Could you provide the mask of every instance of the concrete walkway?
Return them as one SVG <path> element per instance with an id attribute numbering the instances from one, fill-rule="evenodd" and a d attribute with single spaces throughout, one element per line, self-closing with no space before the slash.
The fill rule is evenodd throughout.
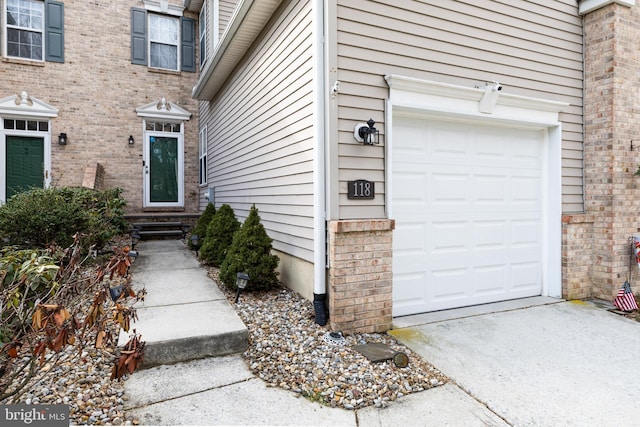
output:
<path id="1" fill-rule="evenodd" d="M 246 346 L 246 329 L 233 310 L 184 244 L 178 240 L 140 243 L 140 256 L 134 267 L 134 289 L 144 284 L 149 292 L 145 307 L 138 312 L 141 320 L 135 325 L 151 349 L 153 367 L 135 372 L 125 383 L 127 402 L 126 412 L 147 425 L 239 425 L 262 426 L 274 425 L 405 426 L 495 426 L 512 425 L 573 426 L 640 425 L 640 383 L 635 380 L 635 362 L 640 354 L 640 324 L 588 304 L 541 298 L 535 298 L 393 319 L 396 327 L 392 334 L 454 380 L 444 386 L 403 397 L 385 409 L 367 408 L 356 411 L 328 408 L 284 390 L 268 387 L 251 373 L 237 350 L 213 340 L 214 335 L 232 334 Z M 192 347 L 197 349 L 198 359 L 176 363 L 176 354 L 192 356 Z M 220 357 L 202 357 L 208 354 L 228 354 Z M 199 334 L 209 337 L 200 341 Z"/>
<path id="2" fill-rule="evenodd" d="M 134 372 L 125 383 L 127 415 L 137 417 L 142 425 L 200 425 L 291 426 L 322 425 L 330 426 L 447 425 L 481 426 L 506 424 L 455 385 L 450 384 L 403 398 L 382 411 L 372 407 L 357 412 L 326 407 L 279 388 L 267 387 L 263 381 L 252 374 L 240 354 L 247 346 L 247 330 L 231 306 L 188 248 L 180 241 L 143 241 L 136 247 L 141 254 L 133 267 L 133 289 L 146 287 L 148 294 L 145 303 L 138 310 L 139 320 L 133 325 L 146 341 L 145 369 Z"/>

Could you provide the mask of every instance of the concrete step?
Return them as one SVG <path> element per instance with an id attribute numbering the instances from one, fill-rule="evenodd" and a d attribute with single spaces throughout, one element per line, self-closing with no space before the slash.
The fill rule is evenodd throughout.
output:
<path id="1" fill-rule="evenodd" d="M 146 343 L 144 363 L 144 367 L 182 362 L 212 356 L 221 356 L 243 352 L 248 346 L 248 330 L 231 305 L 212 279 L 210 279 L 193 254 L 181 240 L 157 240 L 140 242 L 136 247 L 140 254 L 132 268 L 133 277 L 132 284 L 135 291 L 143 287 L 148 291 L 144 302 L 136 304 L 138 320 L 131 325 Z M 122 332 L 119 341 L 119 345 L 126 343 L 128 335 Z"/>
<path id="2" fill-rule="evenodd" d="M 135 222 L 131 223 L 131 228 L 139 235 L 141 240 L 162 239 L 184 239 L 191 226 L 179 221 L 159 221 L 143 222 Z"/>

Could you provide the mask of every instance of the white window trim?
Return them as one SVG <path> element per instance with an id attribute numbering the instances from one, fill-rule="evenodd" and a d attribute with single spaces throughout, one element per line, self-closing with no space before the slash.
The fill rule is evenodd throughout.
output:
<path id="1" fill-rule="evenodd" d="M 183 16 L 184 7 L 176 5 L 169 4 L 167 0 L 153 1 L 155 0 L 143 0 L 144 7 L 147 11 L 176 16 L 179 17 Z"/>
<path id="2" fill-rule="evenodd" d="M 205 1 L 199 14 L 198 29 L 198 47 L 200 54 L 200 65 L 204 64 L 207 60 L 208 56 L 207 52 L 209 48 L 208 31 L 208 25 L 209 21 L 208 16 L 208 11 L 207 2 Z"/>
<path id="3" fill-rule="evenodd" d="M 149 68 L 161 70 L 176 71 L 181 71 L 181 58 L 182 32 L 180 19 L 173 17 L 157 13 L 155 14 L 147 14 L 147 61 Z M 177 26 L 177 40 L 175 45 L 172 44 L 155 41 L 151 39 L 150 22 L 152 15 L 173 19 L 178 19 Z M 177 57 L 176 68 L 168 68 L 153 66 L 151 64 L 151 43 L 156 43 L 158 44 L 176 46 L 176 51 Z"/>
<path id="4" fill-rule="evenodd" d="M 2 14 L 0 18 L 0 23 L 2 26 L 2 46 L 0 51 L 4 57 L 19 60 L 39 62 L 45 62 L 46 51 L 45 40 L 46 42 L 45 32 L 46 28 L 45 17 L 46 12 L 44 4 L 44 0 L 34 0 L 37 2 L 42 4 L 42 28 L 40 32 L 42 36 L 42 43 L 41 47 L 42 51 L 42 59 L 25 58 L 18 56 L 9 56 L 8 53 L 8 34 L 7 36 L 9 26 L 7 20 L 7 1 L 3 1 Z M 23 27 L 17 27 L 11 27 L 21 29 Z"/>
<path id="5" fill-rule="evenodd" d="M 205 165 L 208 161 L 207 154 L 207 147 L 208 143 L 207 138 L 207 125 L 203 126 L 199 133 L 199 150 L 198 154 L 199 162 L 198 164 L 199 168 L 199 185 L 203 186 L 207 185 L 208 181 L 207 176 L 207 167 L 204 167 L 204 171 L 202 168 L 203 164 L 201 159 L 205 158 Z"/>

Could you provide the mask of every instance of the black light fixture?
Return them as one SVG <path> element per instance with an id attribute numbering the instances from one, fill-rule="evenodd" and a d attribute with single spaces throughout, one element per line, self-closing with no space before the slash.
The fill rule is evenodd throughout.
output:
<path id="1" fill-rule="evenodd" d="M 245 273 L 241 272 L 237 273 L 237 279 L 236 283 L 237 289 L 237 293 L 235 301 L 235 303 L 238 303 L 239 298 L 241 290 L 245 289 L 247 284 L 250 279 L 250 277 Z"/>
<path id="2" fill-rule="evenodd" d="M 139 241 L 141 238 L 141 236 L 137 228 L 134 228 L 133 231 L 132 230 L 130 234 L 131 240 L 131 250 L 135 250 L 135 246 Z"/>
<path id="3" fill-rule="evenodd" d="M 133 145 L 135 142 L 135 140 L 133 136 L 131 134 L 128 139 L 128 143 L 129 145 Z"/>
<path id="4" fill-rule="evenodd" d="M 192 248 L 194 248 L 196 252 L 196 256 L 200 256 L 199 255 L 198 253 L 200 244 L 199 240 L 199 236 L 197 234 L 193 234 L 190 238 Z"/>
<path id="5" fill-rule="evenodd" d="M 67 134 L 65 133 L 60 133 L 58 136 L 58 141 L 59 145 L 66 145 L 67 143 Z"/>
<path id="6" fill-rule="evenodd" d="M 355 125 L 354 132 L 354 136 L 357 141 L 362 142 L 366 145 L 370 145 L 379 144 L 379 130 L 374 127 L 375 121 L 371 118 L 365 123 L 359 123 Z"/>

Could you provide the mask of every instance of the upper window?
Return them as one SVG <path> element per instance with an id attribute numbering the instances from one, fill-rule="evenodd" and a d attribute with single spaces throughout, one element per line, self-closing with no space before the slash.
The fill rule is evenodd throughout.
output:
<path id="1" fill-rule="evenodd" d="M 132 64 L 146 65 L 153 68 L 188 71 L 195 72 L 195 20 L 188 18 L 152 13 L 144 9 L 131 8 L 131 60 Z"/>
<path id="2" fill-rule="evenodd" d="M 199 184 L 203 185 L 207 183 L 207 129 L 206 125 L 199 131 Z"/>
<path id="3" fill-rule="evenodd" d="M 6 16 L 7 28 L 7 56 L 36 60 L 43 60 L 43 41 L 44 19 L 44 3 L 41 1 L 27 0 L 7 0 Z"/>
<path id="4" fill-rule="evenodd" d="M 207 53 L 206 41 L 207 9 L 207 2 L 204 2 L 201 10 L 199 16 L 199 38 L 200 60 L 201 65 L 206 61 Z"/>
<path id="5" fill-rule="evenodd" d="M 153 14 L 149 14 L 149 39 L 150 65 L 151 67 L 168 69 L 173 70 L 178 70 L 178 63 L 179 51 L 178 47 L 179 41 L 179 20 L 176 18 Z"/>
<path id="6" fill-rule="evenodd" d="M 0 19 L 5 25 L 0 34 L 6 34 L 2 49 L 7 57 L 38 61 L 64 62 L 64 3 L 52 0 L 6 0 L 3 11 L 5 19 Z"/>

